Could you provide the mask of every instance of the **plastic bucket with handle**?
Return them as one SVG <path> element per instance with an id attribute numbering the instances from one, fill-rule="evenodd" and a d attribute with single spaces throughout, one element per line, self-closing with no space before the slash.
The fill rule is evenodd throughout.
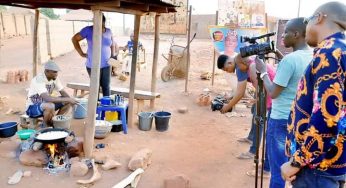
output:
<path id="1" fill-rule="evenodd" d="M 155 116 L 155 120 L 156 130 L 159 131 L 164 131 L 168 130 L 169 125 L 169 121 L 171 117 L 171 113 L 170 112 L 160 111 L 161 112 L 157 112 L 153 115 Z"/>
<path id="2" fill-rule="evenodd" d="M 139 120 L 139 129 L 144 131 L 148 131 L 151 130 L 153 118 L 153 113 L 151 112 L 141 112 L 138 114 Z"/>
<path id="3" fill-rule="evenodd" d="M 74 119 L 84 119 L 87 115 L 87 111 L 88 99 L 84 98 L 76 98 L 76 99 L 78 102 L 79 103 L 75 105 L 73 111 L 74 111 L 73 115 Z"/>

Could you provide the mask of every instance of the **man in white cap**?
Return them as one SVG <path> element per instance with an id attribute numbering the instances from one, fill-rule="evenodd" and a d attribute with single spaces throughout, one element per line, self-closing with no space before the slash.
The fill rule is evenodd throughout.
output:
<path id="1" fill-rule="evenodd" d="M 75 99 L 70 97 L 64 89 L 60 81 L 57 77 L 60 69 L 56 63 L 52 61 L 48 61 L 44 67 L 44 73 L 39 74 L 32 79 L 28 93 L 27 97 L 26 108 L 27 108 L 26 113 L 29 117 L 34 118 L 43 117 L 44 122 L 43 126 L 53 126 L 52 118 L 54 117 L 56 111 L 58 110 L 58 115 L 62 115 L 68 112 L 71 106 L 77 103 Z M 60 92 L 60 96 L 55 95 L 54 91 Z"/>

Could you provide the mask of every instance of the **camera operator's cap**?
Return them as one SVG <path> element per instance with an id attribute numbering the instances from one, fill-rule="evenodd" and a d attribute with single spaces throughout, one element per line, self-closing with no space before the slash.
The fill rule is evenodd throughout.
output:
<path id="1" fill-rule="evenodd" d="M 45 64 L 44 68 L 45 70 L 60 71 L 61 71 L 61 70 L 58 65 L 54 62 L 50 60 Z"/>

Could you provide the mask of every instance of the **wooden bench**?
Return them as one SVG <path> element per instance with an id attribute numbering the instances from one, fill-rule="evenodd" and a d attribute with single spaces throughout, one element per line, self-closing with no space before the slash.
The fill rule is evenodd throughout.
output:
<path id="1" fill-rule="evenodd" d="M 153 93 L 149 91 L 135 90 L 135 94 L 134 97 L 137 101 L 138 107 L 138 113 L 143 108 L 145 99 L 146 100 L 152 100 L 156 98 L 160 98 L 160 93 Z M 81 93 L 81 95 L 85 95 L 85 91 L 89 91 L 91 89 L 90 88 L 89 84 L 83 83 L 67 83 L 67 87 L 72 89 L 74 90 L 74 94 L 75 98 L 78 94 L 78 91 L 82 92 Z M 111 94 L 118 94 L 128 98 L 129 96 L 129 88 L 113 87 L 109 90 L 111 90 Z"/>

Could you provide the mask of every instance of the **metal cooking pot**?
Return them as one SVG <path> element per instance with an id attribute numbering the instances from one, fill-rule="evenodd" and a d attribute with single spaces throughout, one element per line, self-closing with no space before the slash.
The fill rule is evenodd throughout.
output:
<path id="1" fill-rule="evenodd" d="M 66 137 L 68 136 L 66 136 L 62 138 L 54 139 L 44 140 L 38 139 L 38 135 L 40 135 L 40 134 L 49 132 L 54 131 L 60 131 L 67 132 L 69 136 L 72 133 L 70 133 L 64 129 L 60 128 L 46 128 L 48 129 L 44 129 L 37 132 L 34 137 L 35 142 L 49 143 L 55 143 L 64 142 Z"/>

